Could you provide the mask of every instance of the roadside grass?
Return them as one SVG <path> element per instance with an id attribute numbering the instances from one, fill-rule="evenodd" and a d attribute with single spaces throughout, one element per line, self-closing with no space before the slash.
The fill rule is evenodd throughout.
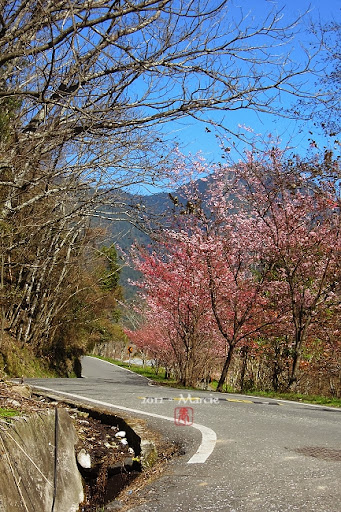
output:
<path id="1" fill-rule="evenodd" d="M 17 411 L 12 409 L 5 408 L 1 408 L 0 406 L 0 418 L 4 419 L 8 419 L 18 415 L 21 414 Z"/>
<path id="2" fill-rule="evenodd" d="M 336 398 L 312 395 L 307 395 L 289 392 L 283 393 L 271 391 L 249 390 L 242 391 L 236 390 L 230 386 L 224 386 L 223 392 L 234 394 L 243 394 L 251 396 L 255 396 L 307 403 L 332 407 L 341 408 L 341 399 Z M 146 366 L 145 367 L 109 358 L 91 354 L 91 356 L 103 360 L 110 362 L 118 366 L 129 369 L 135 373 L 146 377 L 161 385 L 183 389 L 195 390 L 199 390 L 199 388 L 185 387 L 180 384 L 174 379 L 165 379 L 165 370 L 161 367 L 156 374 L 154 367 Z M 210 391 L 215 391 L 218 383 L 217 381 L 213 381 L 210 385 Z"/>
<path id="3" fill-rule="evenodd" d="M 41 357 L 36 356 L 32 347 L 28 346 L 22 347 L 18 345 L 12 336 L 5 333 L 3 342 L 0 351 L 0 378 L 19 378 L 23 376 L 27 378 L 33 377 L 37 378 L 52 377 L 58 377 L 58 373 L 49 368 L 47 360 Z"/>
<path id="4" fill-rule="evenodd" d="M 299 393 L 285 392 L 282 393 L 270 391 L 246 391 L 244 393 L 252 396 L 256 396 L 272 398 L 285 400 L 292 401 L 296 401 L 300 402 L 333 407 L 337 407 L 341 408 L 341 399 L 337 398 L 320 396 L 316 395 L 307 395 Z"/>

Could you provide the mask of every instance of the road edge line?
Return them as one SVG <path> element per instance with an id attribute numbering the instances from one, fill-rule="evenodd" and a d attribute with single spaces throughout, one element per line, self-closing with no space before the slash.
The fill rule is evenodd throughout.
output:
<path id="1" fill-rule="evenodd" d="M 206 461 L 213 451 L 215 447 L 217 439 L 216 433 L 210 428 L 200 424 L 194 423 L 190 426 L 200 431 L 202 436 L 201 442 L 197 450 L 191 458 L 187 462 L 187 464 L 195 464 L 193 463 L 201 464 L 206 462 Z M 65 392 L 41 386 L 33 385 L 33 389 L 53 392 L 57 395 L 64 395 L 64 396 L 82 400 L 95 404 L 110 408 L 117 409 L 127 412 L 139 414 L 174 422 L 174 417 L 171 417 L 157 414 L 117 405 L 76 394 Z"/>

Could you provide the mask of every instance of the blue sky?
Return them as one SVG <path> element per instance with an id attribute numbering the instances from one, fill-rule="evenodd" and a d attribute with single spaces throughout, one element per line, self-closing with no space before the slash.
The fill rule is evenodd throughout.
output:
<path id="1" fill-rule="evenodd" d="M 289 146 L 293 152 L 304 154 L 309 150 L 309 138 L 313 137 L 321 148 L 331 144 L 330 139 L 326 139 L 321 132 L 317 130 L 312 121 L 299 122 L 281 117 L 262 113 L 258 113 L 248 110 L 233 112 L 227 112 L 225 118 L 225 123 L 232 131 L 236 131 L 239 124 L 251 127 L 255 133 L 265 137 L 270 133 L 281 140 L 283 147 Z M 311 22 L 324 24 L 334 21 L 341 22 L 341 0 L 293 0 L 281 1 L 259 0 L 233 0 L 234 8 L 236 14 L 241 6 L 244 12 L 250 11 L 250 17 L 263 18 L 271 6 L 283 8 L 282 12 L 284 19 L 290 21 L 310 8 L 308 16 L 305 20 L 305 25 Z M 167 132 L 171 138 L 176 138 L 186 154 L 190 153 L 194 154 L 201 151 L 207 160 L 212 161 L 220 160 L 221 154 L 217 137 L 217 132 L 209 126 L 196 121 L 192 119 L 185 119 L 180 122 L 167 124 Z M 314 43 L 313 38 L 302 29 L 299 36 L 295 40 L 294 58 L 298 60 L 302 58 L 303 54 L 300 49 L 300 43 Z M 275 108 L 294 108 L 295 101 L 293 97 L 283 96 L 280 103 L 274 104 Z M 306 76 L 305 79 L 311 91 L 316 87 L 316 77 Z M 244 147 L 244 143 L 236 142 L 238 150 L 242 152 Z M 217 120 L 221 120 L 221 114 L 215 114 Z M 266 73 L 266 63 L 263 69 Z M 211 130 L 207 131 L 206 126 Z"/>

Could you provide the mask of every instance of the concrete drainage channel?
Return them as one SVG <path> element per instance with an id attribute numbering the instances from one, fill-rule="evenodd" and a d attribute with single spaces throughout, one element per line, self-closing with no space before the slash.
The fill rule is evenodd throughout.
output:
<path id="1" fill-rule="evenodd" d="M 146 439 L 146 432 L 142 425 L 137 422 L 133 429 L 126 420 L 112 413 L 79 403 L 63 399 L 56 395 L 35 390 L 33 394 L 48 402 L 50 408 L 27 416 L 17 416 L 13 422 L 0 424 L 0 512 L 52 512 L 92 512 L 96 510 L 118 510 L 113 502 L 118 494 L 134 480 L 146 468 L 151 467 L 157 458 L 156 448 L 153 441 Z M 94 452 L 86 449 L 98 447 L 97 457 L 90 461 Z M 97 446 L 95 436 L 102 436 Z M 57 402 L 51 408 L 51 400 Z"/>
<path id="2" fill-rule="evenodd" d="M 78 411 L 84 412 L 94 419 L 105 425 L 115 428 L 117 427 L 120 431 L 115 435 L 128 441 L 128 445 L 133 453 L 122 461 L 103 467 L 101 464 L 89 467 L 84 467 L 78 462 L 78 467 L 86 487 L 88 487 L 88 494 L 93 498 L 89 508 L 85 506 L 80 508 L 81 511 L 94 510 L 94 505 L 105 506 L 112 502 L 120 493 L 127 486 L 146 468 L 148 468 L 156 461 L 157 455 L 155 444 L 151 440 L 142 439 L 130 425 L 122 418 L 110 413 L 101 411 L 97 409 L 77 405 Z M 96 498 L 98 495 L 98 489 L 104 482 L 105 486 L 98 502 Z"/>
<path id="3" fill-rule="evenodd" d="M 157 459 L 157 450 L 154 442 L 146 438 L 145 430 L 141 426 L 134 422 L 134 427 L 133 429 L 125 419 L 113 413 L 96 408 L 92 406 L 87 406 L 82 403 L 39 390 L 34 394 L 45 397 L 76 408 L 77 410 L 103 425 L 120 430 L 116 435 L 123 433 L 127 441 L 129 448 L 133 451 L 133 455 L 124 458 L 124 460 L 104 467 L 103 465 L 99 464 L 89 467 L 83 467 L 77 459 L 78 470 L 82 477 L 85 494 L 85 502 L 88 498 L 88 502 L 80 505 L 79 512 L 91 512 L 97 510 L 117 510 L 121 507 L 116 507 L 114 502 L 115 498 L 139 476 L 143 470 L 147 469 L 153 466 Z M 56 512 L 66 512 L 64 509 Z M 73 512 L 72 507 L 69 512 Z"/>
<path id="4" fill-rule="evenodd" d="M 87 459 L 82 463 L 80 451 L 77 455 L 77 460 L 79 472 L 82 476 L 86 493 L 89 502 L 79 508 L 82 511 L 94 510 L 94 506 L 104 506 L 113 501 L 125 487 L 129 485 L 142 471 L 142 462 L 144 458 L 143 447 L 143 442 L 141 448 L 141 439 L 131 427 L 121 418 L 115 415 L 84 407 L 77 406 L 78 411 L 85 413 L 91 418 L 97 420 L 100 424 L 112 427 L 118 430 L 117 434 L 120 441 L 127 440 L 129 448 L 133 452 L 120 461 L 109 464 L 87 464 Z"/>

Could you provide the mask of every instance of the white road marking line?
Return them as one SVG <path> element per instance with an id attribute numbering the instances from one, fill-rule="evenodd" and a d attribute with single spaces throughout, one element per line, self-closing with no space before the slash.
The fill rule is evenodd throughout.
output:
<path id="1" fill-rule="evenodd" d="M 216 433 L 210 428 L 200 424 L 194 423 L 190 426 L 200 431 L 202 436 L 201 444 L 194 455 L 187 462 L 188 464 L 197 463 L 204 463 L 214 450 L 217 439 Z M 65 392 L 50 388 L 39 386 L 33 386 L 33 388 L 51 392 L 73 398 L 82 400 L 107 407 L 122 410 L 128 412 L 140 414 L 174 422 L 174 418 L 166 416 L 125 407 L 93 399 L 80 395 Z"/>
<path id="2" fill-rule="evenodd" d="M 187 463 L 189 464 L 196 463 L 204 463 L 214 450 L 216 444 L 217 438 L 215 431 L 205 426 L 199 424 L 193 423 L 195 424 L 190 425 L 195 428 L 201 432 L 202 436 L 202 440 L 197 451 L 196 452 Z"/>

